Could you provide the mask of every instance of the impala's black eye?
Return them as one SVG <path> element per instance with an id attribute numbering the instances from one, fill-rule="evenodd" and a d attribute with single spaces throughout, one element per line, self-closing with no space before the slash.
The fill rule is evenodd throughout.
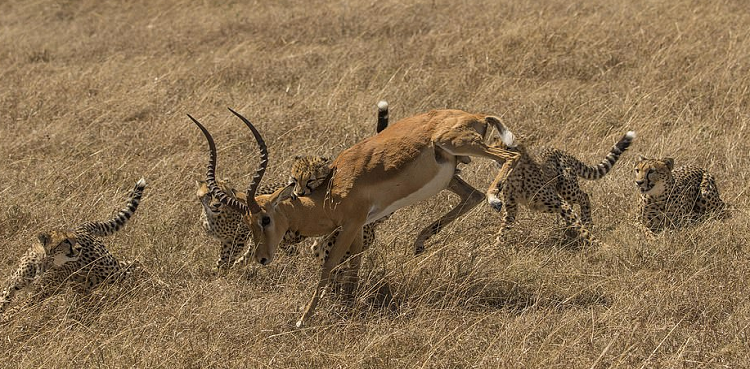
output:
<path id="1" fill-rule="evenodd" d="M 263 216 L 261 219 L 261 225 L 265 227 L 271 223 L 271 221 L 270 217 L 266 216 Z"/>

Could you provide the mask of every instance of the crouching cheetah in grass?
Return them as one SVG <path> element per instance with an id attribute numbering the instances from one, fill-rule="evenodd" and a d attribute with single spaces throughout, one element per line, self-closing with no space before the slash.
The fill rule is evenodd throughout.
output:
<path id="1" fill-rule="evenodd" d="M 600 179 L 608 173 L 624 151 L 629 147 L 635 137 L 635 132 L 631 131 L 626 133 L 601 162 L 594 166 L 589 166 L 564 151 L 552 148 L 543 148 L 538 156 L 539 162 L 521 145 L 516 148 L 521 154 L 518 165 L 503 184 L 496 179 L 491 186 L 488 195 L 488 201 L 491 207 L 498 211 L 504 207 L 503 222 L 496 241 L 501 241 L 503 233 L 507 231 L 516 218 L 518 203 L 524 204 L 533 211 L 560 214 L 569 228 L 577 232 L 580 238 L 588 244 L 594 244 L 598 242 L 589 231 L 592 224 L 590 199 L 588 194 L 579 187 L 578 177 L 590 180 Z M 577 203 L 580 207 L 581 217 L 577 216 L 571 207 Z M 502 191 L 502 200 L 497 196 Z"/>
<path id="2" fill-rule="evenodd" d="M 33 283 L 32 303 L 38 302 L 62 290 L 65 283 L 69 283 L 75 292 L 87 293 L 103 282 L 119 281 L 126 276 L 137 266 L 137 262 L 128 262 L 118 261 L 107 249 L 99 238 L 113 234 L 123 227 L 137 209 L 146 185 L 145 179 L 140 179 L 131 193 L 127 205 L 110 221 L 85 223 L 71 230 L 54 230 L 38 235 L 38 242 L 29 248 L 20 261 L 19 266 L 7 281 L 0 300 L 0 313 L 4 312 L 17 292 Z"/>
<path id="3" fill-rule="evenodd" d="M 713 176 L 703 169 L 690 166 L 683 166 L 674 170 L 674 162 L 673 158 L 655 159 L 649 159 L 641 156 L 635 166 L 635 180 L 641 193 L 641 205 L 639 221 L 651 232 L 657 232 L 666 228 L 676 228 L 693 222 L 702 220 L 710 215 L 725 216 L 725 204 L 721 199 Z"/>

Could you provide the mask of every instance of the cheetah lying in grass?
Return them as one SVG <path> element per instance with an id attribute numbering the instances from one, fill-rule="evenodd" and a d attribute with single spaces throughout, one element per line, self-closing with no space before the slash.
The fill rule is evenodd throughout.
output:
<path id="1" fill-rule="evenodd" d="M 0 301 L 0 313 L 4 312 L 17 292 L 32 284 L 33 289 L 31 303 L 36 303 L 62 290 L 65 284 L 70 284 L 74 291 L 81 293 L 87 293 L 102 283 L 119 281 L 130 274 L 137 266 L 137 262 L 128 262 L 118 261 L 107 249 L 99 237 L 112 235 L 124 226 L 136 210 L 141 199 L 146 183 L 144 179 L 140 179 L 133 190 L 125 207 L 113 219 L 102 222 L 87 222 L 73 229 L 52 230 L 38 235 L 38 242 L 31 246 L 22 257 L 16 270 L 6 282 Z"/>
<path id="2" fill-rule="evenodd" d="M 713 176 L 703 169 L 690 166 L 683 166 L 674 170 L 674 162 L 673 158 L 651 159 L 641 156 L 635 166 L 635 181 L 639 188 L 641 195 L 641 202 L 639 216 L 640 223 L 650 232 L 657 232 L 667 228 L 677 228 L 694 222 L 703 220 L 712 214 L 721 217 L 726 216 L 725 209 L 726 205 L 721 199 Z"/>

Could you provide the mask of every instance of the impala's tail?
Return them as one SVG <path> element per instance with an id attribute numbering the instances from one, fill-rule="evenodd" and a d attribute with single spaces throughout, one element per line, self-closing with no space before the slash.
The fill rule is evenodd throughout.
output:
<path id="1" fill-rule="evenodd" d="M 108 221 L 100 222 L 88 222 L 78 227 L 79 229 L 83 229 L 96 236 L 108 236 L 113 234 L 123 227 L 131 217 L 136 210 L 140 202 L 144 190 L 147 185 L 145 179 L 141 178 L 136 184 L 135 187 L 131 193 L 125 208 L 121 209 L 115 217 Z"/>
<path id="2" fill-rule="evenodd" d="M 578 162 L 577 171 L 577 176 L 590 180 L 594 180 L 602 178 L 603 176 L 607 174 L 618 160 L 620 156 L 631 144 L 636 135 L 634 131 L 628 131 L 615 145 L 601 162 L 596 165 L 592 166 L 587 165 L 574 158 L 570 157 L 575 161 Z"/>
<path id="3" fill-rule="evenodd" d="M 516 147 L 515 137 L 513 133 L 501 122 L 499 117 L 493 116 L 485 116 L 485 121 L 496 129 L 504 145 L 510 148 Z"/>
<path id="4" fill-rule="evenodd" d="M 376 132 L 378 133 L 387 128 L 389 121 L 389 116 L 388 104 L 385 100 L 381 100 L 377 105 L 378 109 L 378 118 Z"/>

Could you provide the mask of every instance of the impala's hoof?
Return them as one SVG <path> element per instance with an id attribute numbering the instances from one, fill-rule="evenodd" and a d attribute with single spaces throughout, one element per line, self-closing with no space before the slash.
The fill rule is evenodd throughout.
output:
<path id="1" fill-rule="evenodd" d="M 487 200 L 490 207 L 496 211 L 500 212 L 502 210 L 503 204 L 503 202 L 496 196 L 493 195 L 489 196 Z"/>

